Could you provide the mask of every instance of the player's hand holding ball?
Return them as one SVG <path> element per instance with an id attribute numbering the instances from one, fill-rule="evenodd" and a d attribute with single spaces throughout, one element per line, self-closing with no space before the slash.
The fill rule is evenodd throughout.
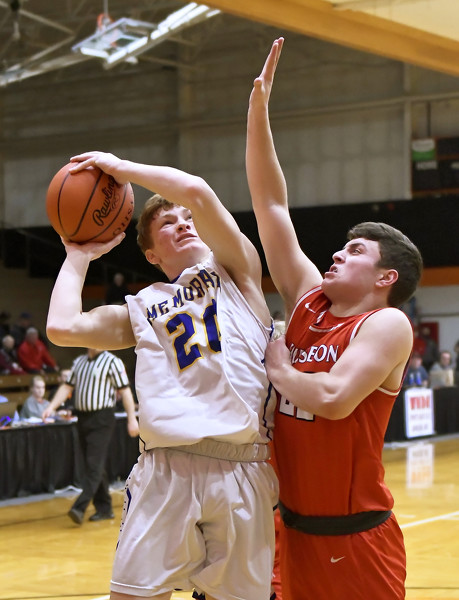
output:
<path id="1" fill-rule="evenodd" d="M 117 169 L 122 161 L 112 154 L 99 152 L 88 152 L 76 156 L 53 177 L 48 189 L 46 199 L 46 210 L 52 226 L 65 241 L 78 243 L 99 242 L 110 242 L 127 228 L 133 215 L 134 205 L 134 194 L 129 181 L 120 180 Z"/>
<path id="2" fill-rule="evenodd" d="M 128 179 L 124 176 L 121 166 L 123 161 L 121 159 L 110 153 L 95 151 L 90 151 L 71 157 L 70 161 L 73 163 L 71 170 L 72 173 L 80 172 L 83 169 L 91 167 L 97 167 L 114 178 L 117 183 L 121 185 L 129 183 Z"/>

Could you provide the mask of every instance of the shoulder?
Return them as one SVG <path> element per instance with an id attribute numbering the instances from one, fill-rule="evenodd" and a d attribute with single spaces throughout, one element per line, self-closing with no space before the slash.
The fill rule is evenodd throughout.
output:
<path id="1" fill-rule="evenodd" d="M 112 363 L 121 362 L 121 358 L 120 360 L 116 355 L 111 352 L 105 350 L 105 351 L 101 352 L 97 357 L 100 362 Z"/>
<path id="2" fill-rule="evenodd" d="M 116 355 L 108 351 L 104 353 L 106 358 L 110 363 L 112 365 L 117 366 L 115 367 L 121 370 L 124 370 L 125 367 L 123 362 L 121 358 Z"/>
<path id="3" fill-rule="evenodd" d="M 413 328 L 409 319 L 405 313 L 397 308 L 391 307 L 387 307 L 370 313 L 369 318 L 373 322 L 380 323 L 384 323 L 388 325 L 396 325 L 401 327 L 407 330 L 411 333 L 413 332 Z"/>
<path id="4" fill-rule="evenodd" d="M 413 342 L 413 329 L 411 323 L 405 313 L 396 308 L 388 307 L 376 311 L 369 314 L 365 319 L 361 327 L 361 332 L 376 336 L 380 339 L 391 340 L 394 344 L 404 342 L 410 345 L 410 352 Z"/>

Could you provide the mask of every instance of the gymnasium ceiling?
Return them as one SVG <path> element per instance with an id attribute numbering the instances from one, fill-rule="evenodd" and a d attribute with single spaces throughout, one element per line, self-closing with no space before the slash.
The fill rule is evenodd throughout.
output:
<path id="1" fill-rule="evenodd" d="M 231 15 L 278 28 L 286 33 L 290 31 L 452 75 L 459 76 L 459 0 L 208 0 L 207 6 Z M 113 22 L 123 18 L 132 19 L 156 25 L 169 15 L 191 3 L 173 0 L 0 0 L 0 87 L 51 71 L 71 68 L 88 60 L 103 60 L 72 51 L 74 45 L 94 34 L 102 15 L 108 14 Z M 159 42 L 137 55 L 137 60 L 167 64 L 170 60 L 163 55 Z M 189 43 L 187 28 L 172 33 L 166 41 L 178 44 Z M 213 17 L 198 19 L 193 26 L 195 42 L 197 30 L 206 28 Z M 109 69 L 116 75 L 117 66 Z"/>

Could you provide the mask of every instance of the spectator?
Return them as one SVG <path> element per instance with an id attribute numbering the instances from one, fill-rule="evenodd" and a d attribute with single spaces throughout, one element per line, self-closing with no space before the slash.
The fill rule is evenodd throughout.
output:
<path id="1" fill-rule="evenodd" d="M 67 399 L 73 390 L 75 403 L 74 413 L 78 418 L 77 424 L 78 434 L 83 455 L 85 469 L 81 494 L 78 496 L 68 514 L 74 523 L 81 525 L 87 508 L 92 499 L 96 511 L 88 520 L 97 521 L 114 518 L 108 478 L 105 467 L 108 448 L 115 425 L 115 407 L 117 392 L 121 393 L 127 416 L 128 433 L 133 437 L 138 436 L 138 426 L 132 394 L 124 365 L 120 359 L 109 352 L 88 348 L 87 353 L 76 358 L 67 381 L 60 386 L 49 406 L 43 415 L 44 419 L 52 415 Z"/>
<path id="2" fill-rule="evenodd" d="M 130 293 L 125 281 L 125 276 L 119 272 L 114 275 L 112 282 L 107 289 L 105 301 L 106 304 L 114 304 L 121 305 L 125 304 L 125 296 Z"/>
<path id="3" fill-rule="evenodd" d="M 37 329 L 33 327 L 29 327 L 26 332 L 25 338 L 18 348 L 18 356 L 19 362 L 22 368 L 29 373 L 36 373 L 43 374 L 46 372 L 54 372 L 58 370 L 57 363 L 51 355 L 43 342 L 39 338 L 39 334 Z"/>
<path id="4" fill-rule="evenodd" d="M 25 370 L 20 366 L 13 336 L 7 334 L 2 339 L 2 346 L 0 349 L 0 374 L 24 374 Z"/>
<path id="5" fill-rule="evenodd" d="M 422 356 L 418 353 L 413 353 L 410 362 L 404 381 L 404 387 L 428 387 L 429 383 L 429 376 L 427 371 L 422 364 Z"/>
<path id="6" fill-rule="evenodd" d="M 28 312 L 22 312 L 19 316 L 17 322 L 12 325 L 10 329 L 10 334 L 14 337 L 15 341 L 15 347 L 18 348 L 25 338 L 27 329 L 33 326 L 32 319 L 32 315 Z"/>
<path id="7" fill-rule="evenodd" d="M 430 385 L 434 390 L 442 387 L 449 387 L 454 386 L 454 370 L 452 356 L 451 352 L 444 350 L 440 352 L 439 360 L 433 364 L 429 372 Z"/>
<path id="8" fill-rule="evenodd" d="M 10 333 L 15 339 L 15 347 L 18 348 L 20 344 L 24 341 L 26 334 L 27 330 L 32 327 L 36 327 L 33 321 L 33 318 L 30 312 L 24 311 L 19 316 L 17 322 L 10 327 Z M 46 336 L 38 329 L 38 335 L 41 342 L 48 348 L 48 340 Z"/>
<path id="9" fill-rule="evenodd" d="M 415 341 L 415 345 L 420 344 L 423 348 L 421 352 L 422 356 L 422 362 L 427 371 L 431 370 L 432 365 L 439 360 L 439 354 L 437 342 L 432 338 L 430 327 L 420 324 L 420 331 L 418 339 Z"/>
<path id="10" fill-rule="evenodd" d="M 37 375 L 33 377 L 30 389 L 31 394 L 29 396 L 26 400 L 20 412 L 20 419 L 23 420 L 31 418 L 36 418 L 40 419 L 43 418 L 43 412 L 49 407 L 49 401 L 45 399 L 46 385 L 45 381 L 42 376 Z"/>

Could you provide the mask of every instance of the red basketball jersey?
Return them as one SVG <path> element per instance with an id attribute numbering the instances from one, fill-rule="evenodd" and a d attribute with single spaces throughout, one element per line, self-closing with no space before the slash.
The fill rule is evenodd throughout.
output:
<path id="1" fill-rule="evenodd" d="M 338 420 L 329 420 L 298 409 L 285 398 L 279 398 L 276 413 L 274 439 L 275 457 L 280 483 L 280 498 L 284 505 L 294 512 L 309 516 L 339 516 L 368 511 L 384 511 L 393 508 L 393 499 L 384 482 L 384 470 L 381 458 L 385 432 L 393 405 L 399 390 L 390 391 L 379 387 L 361 402 L 348 417 Z M 315 288 L 304 295 L 296 305 L 287 329 L 286 340 L 294 367 L 303 372 L 328 372 L 339 358 L 357 333 L 361 324 L 375 311 L 348 317 L 335 317 L 329 311 L 330 302 L 319 288 Z"/>

